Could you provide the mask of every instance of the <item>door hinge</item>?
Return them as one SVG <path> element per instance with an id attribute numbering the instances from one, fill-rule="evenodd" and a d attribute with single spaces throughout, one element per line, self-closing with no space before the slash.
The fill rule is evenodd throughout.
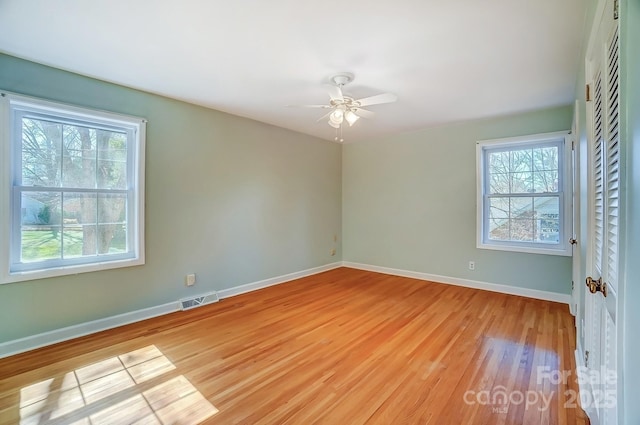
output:
<path id="1" fill-rule="evenodd" d="M 571 150 L 574 151 L 575 151 L 575 141 L 572 141 L 571 144 Z"/>
<path id="2" fill-rule="evenodd" d="M 619 0 L 614 0 L 614 2 L 613 9 L 614 7 L 613 14 L 613 19 L 616 20 L 619 18 Z"/>
<path id="3" fill-rule="evenodd" d="M 592 100 L 591 97 L 591 89 L 589 84 L 587 84 L 586 87 L 585 91 L 586 101 L 588 102 Z"/>
<path id="4" fill-rule="evenodd" d="M 588 367 L 589 361 L 589 352 L 587 349 L 585 352 L 585 366 Z"/>
<path id="5" fill-rule="evenodd" d="M 572 291 L 573 291 L 575 286 L 574 281 L 572 281 L 571 284 Z"/>

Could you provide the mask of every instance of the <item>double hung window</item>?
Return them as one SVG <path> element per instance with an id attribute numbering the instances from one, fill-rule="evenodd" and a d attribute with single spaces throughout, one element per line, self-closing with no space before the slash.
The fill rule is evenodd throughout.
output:
<path id="1" fill-rule="evenodd" d="M 4 93 L 2 100 L 2 116 L 5 141 L 2 151 L 2 241 L 8 254 L 2 261 L 3 282 L 23 280 L 140 264 L 144 262 L 143 244 L 144 154 L 145 122 L 141 119 L 54 103 Z"/>
<path id="2" fill-rule="evenodd" d="M 571 188 L 567 162 L 570 157 L 566 132 L 506 139 L 478 142 L 477 152 L 478 170 L 478 247 L 483 248 L 547 254 L 570 255 L 569 239 L 571 210 Z"/>

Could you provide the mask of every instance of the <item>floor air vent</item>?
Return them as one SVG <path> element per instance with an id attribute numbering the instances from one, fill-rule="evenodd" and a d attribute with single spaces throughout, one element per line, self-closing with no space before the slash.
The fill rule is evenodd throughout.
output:
<path id="1" fill-rule="evenodd" d="M 181 310 L 187 310 L 195 308 L 204 305 L 217 302 L 219 301 L 219 297 L 215 291 L 213 292 L 189 298 L 186 298 L 179 300 L 179 303 Z"/>

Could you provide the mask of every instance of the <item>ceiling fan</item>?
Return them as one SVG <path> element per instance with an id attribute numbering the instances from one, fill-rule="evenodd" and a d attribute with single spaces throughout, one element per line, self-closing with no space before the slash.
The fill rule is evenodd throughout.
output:
<path id="1" fill-rule="evenodd" d="M 397 96 L 391 93 L 384 93 L 360 99 L 355 99 L 349 95 L 344 95 L 342 90 L 345 85 L 353 81 L 354 75 L 350 73 L 341 73 L 330 78 L 333 84 L 326 86 L 328 90 L 330 98 L 329 104 L 317 105 L 302 105 L 302 107 L 313 108 L 330 109 L 329 112 L 317 120 L 318 122 L 328 118 L 328 124 L 337 130 L 335 140 L 343 143 L 342 132 L 342 125 L 346 121 L 351 128 L 361 117 L 366 118 L 374 117 L 374 113 L 362 108 L 366 106 L 396 102 Z"/>

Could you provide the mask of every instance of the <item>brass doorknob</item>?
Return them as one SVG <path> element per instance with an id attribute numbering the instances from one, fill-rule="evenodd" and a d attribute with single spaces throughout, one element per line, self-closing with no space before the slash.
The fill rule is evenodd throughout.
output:
<path id="1" fill-rule="evenodd" d="M 590 277 L 587 277 L 585 282 L 587 287 L 589 288 L 589 292 L 593 294 L 597 292 L 602 292 L 603 296 L 606 297 L 607 295 L 607 286 L 605 282 L 603 282 L 601 277 L 596 280 Z"/>

